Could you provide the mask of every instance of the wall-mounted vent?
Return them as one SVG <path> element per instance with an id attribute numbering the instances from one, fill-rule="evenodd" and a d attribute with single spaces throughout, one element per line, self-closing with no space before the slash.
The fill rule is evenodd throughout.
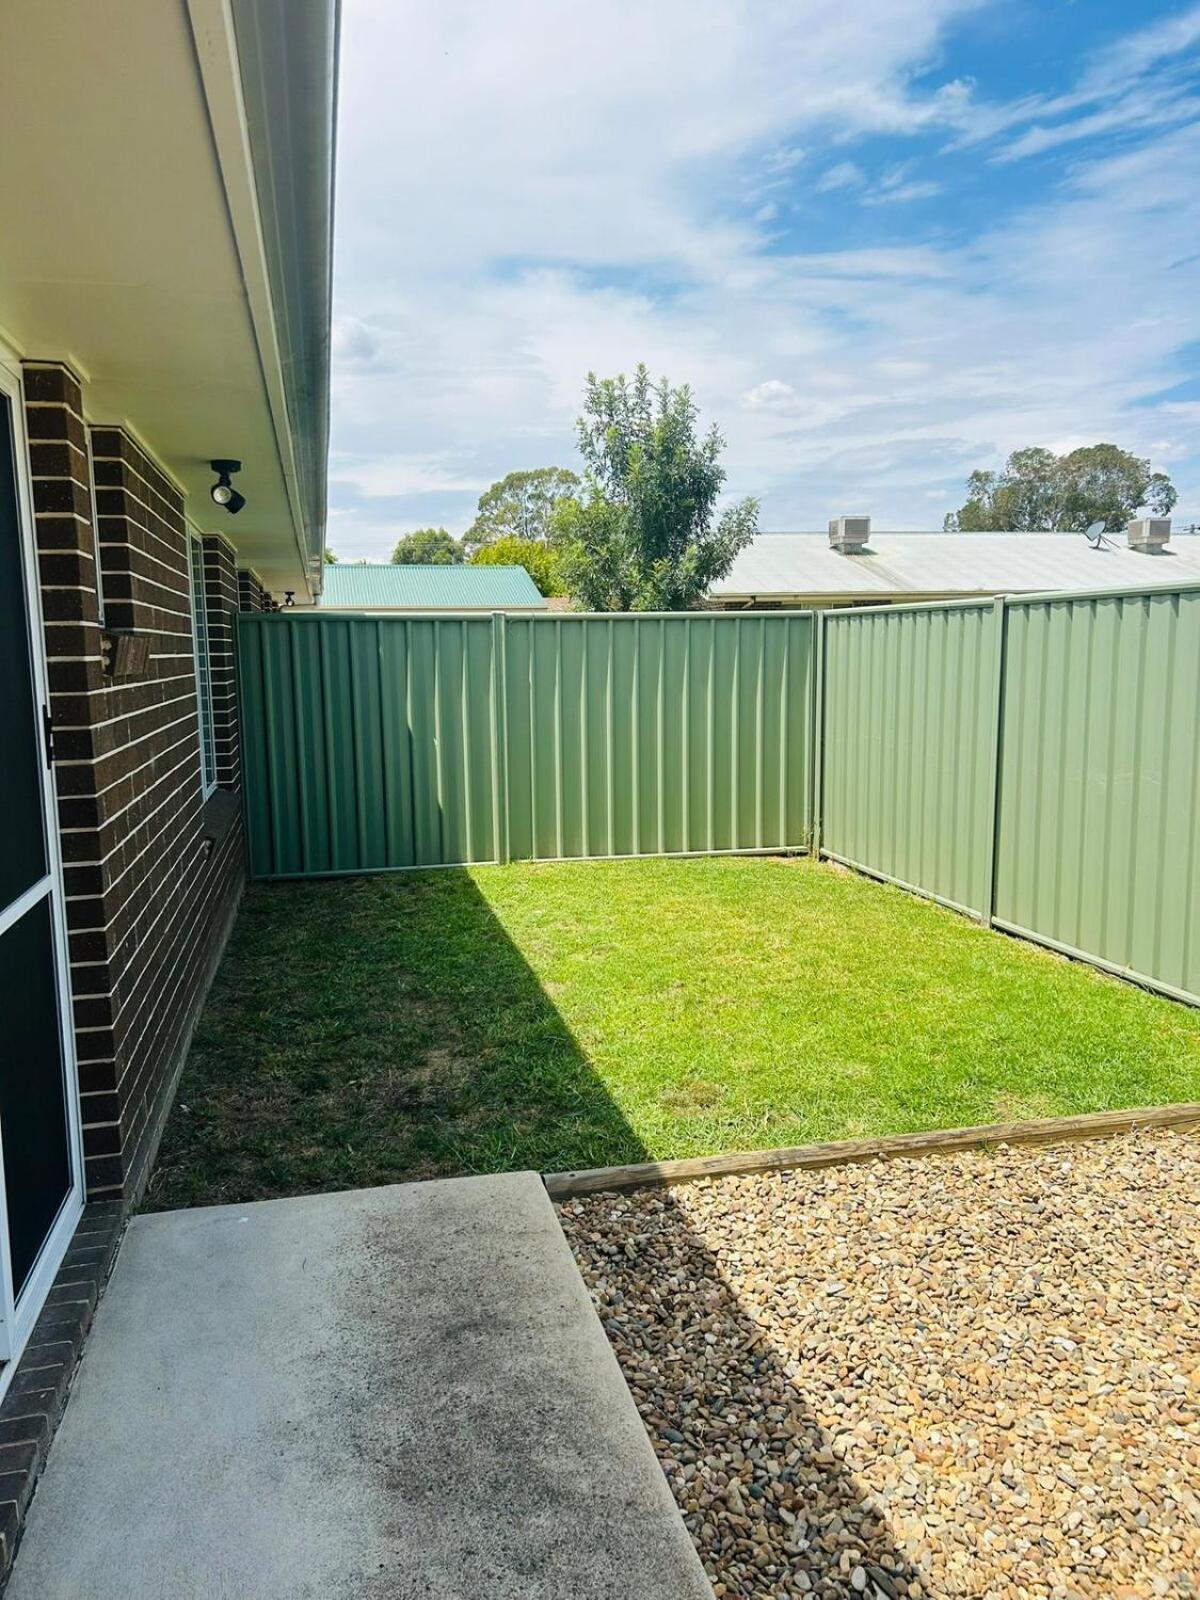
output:
<path id="1" fill-rule="evenodd" d="M 1126 529 L 1127 544 L 1131 550 L 1149 553 L 1160 551 L 1170 539 L 1171 525 L 1171 518 L 1147 518 L 1131 522 Z"/>
<path id="2" fill-rule="evenodd" d="M 830 520 L 828 526 L 830 546 L 842 553 L 855 553 L 861 551 L 866 547 L 870 534 L 870 516 L 843 516 Z"/>

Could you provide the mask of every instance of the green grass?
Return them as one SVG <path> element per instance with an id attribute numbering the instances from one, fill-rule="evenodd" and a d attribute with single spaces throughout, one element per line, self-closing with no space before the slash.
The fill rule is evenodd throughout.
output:
<path id="1" fill-rule="evenodd" d="M 891 887 L 812 861 L 729 858 L 513 866 L 251 888 L 198 1030 L 149 1194 L 151 1206 L 203 1204 L 447 1174 L 522 1168 L 553 1170 L 1200 1098 L 1200 1013 L 999 934 Z"/>

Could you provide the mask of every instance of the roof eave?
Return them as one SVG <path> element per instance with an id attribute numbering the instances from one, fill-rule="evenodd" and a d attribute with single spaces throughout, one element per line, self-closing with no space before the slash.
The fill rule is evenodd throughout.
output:
<path id="1" fill-rule="evenodd" d="M 292 536 L 310 594 L 321 592 L 325 535 L 329 420 L 333 188 L 339 0 L 187 0 L 213 136 L 240 260 L 291 514 Z M 297 119 L 296 106 L 310 108 L 314 114 Z"/>

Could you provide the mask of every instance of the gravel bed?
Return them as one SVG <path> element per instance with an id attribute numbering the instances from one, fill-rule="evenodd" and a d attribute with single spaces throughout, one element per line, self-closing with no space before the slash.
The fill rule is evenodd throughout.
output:
<path id="1" fill-rule="evenodd" d="M 563 1201 L 558 1212 L 717 1596 L 961 1597 L 1131 1600 L 1140 1596 L 1200 1597 L 1200 1134 L 1144 1133 L 1120 1139 L 736 1178 Z"/>

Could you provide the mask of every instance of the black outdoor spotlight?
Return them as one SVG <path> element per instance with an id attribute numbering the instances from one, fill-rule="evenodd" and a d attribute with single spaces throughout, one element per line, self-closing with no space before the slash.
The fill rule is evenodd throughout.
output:
<path id="1" fill-rule="evenodd" d="M 210 467 L 218 476 L 218 481 L 210 488 L 210 494 L 213 501 L 231 514 L 236 514 L 246 505 L 245 497 L 232 487 L 231 476 L 242 469 L 241 460 L 221 458 L 210 461 Z"/>

